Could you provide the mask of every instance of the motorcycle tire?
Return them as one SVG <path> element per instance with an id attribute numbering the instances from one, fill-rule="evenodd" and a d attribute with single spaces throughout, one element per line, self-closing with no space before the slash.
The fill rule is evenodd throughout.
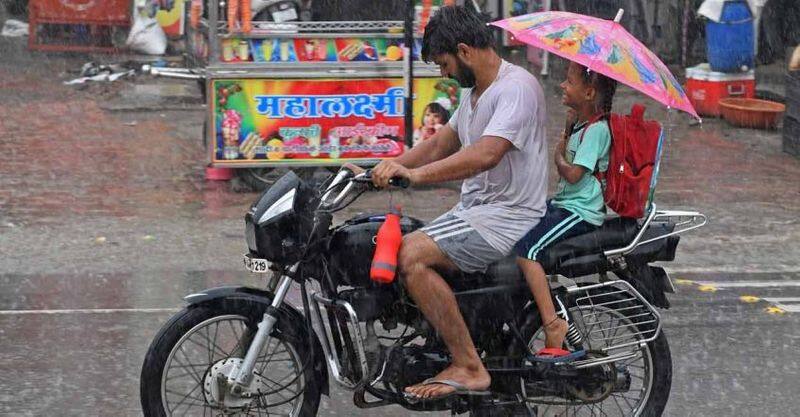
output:
<path id="1" fill-rule="evenodd" d="M 230 297 L 202 304 L 190 306 L 175 314 L 161 329 L 155 337 L 146 354 L 142 370 L 140 384 L 140 392 L 143 415 L 147 417 L 164 417 L 168 415 L 162 400 L 162 375 L 170 353 L 183 336 L 196 326 L 215 317 L 232 315 L 246 317 L 248 327 L 254 333 L 268 305 L 245 298 Z M 312 371 L 313 364 L 300 364 L 305 371 L 302 376 L 304 380 L 303 399 L 300 409 L 294 415 L 302 417 L 311 417 L 316 415 L 319 405 L 323 381 L 317 380 Z M 287 343 L 296 351 L 300 360 L 311 360 L 309 341 L 304 339 L 293 325 L 284 321 L 278 321 L 270 336 Z"/>
<path id="2" fill-rule="evenodd" d="M 258 192 L 264 191 L 290 170 L 294 171 L 302 180 L 314 186 L 318 183 L 315 177 L 316 168 L 311 167 L 307 168 L 254 168 L 236 169 L 237 177 L 252 190 Z"/>
<path id="3" fill-rule="evenodd" d="M 15 16 L 26 16 L 28 12 L 28 0 L 7 0 L 5 6 L 6 10 L 10 15 Z"/>
<path id="4" fill-rule="evenodd" d="M 662 415 L 669 397 L 672 378 L 672 365 L 670 349 L 663 328 L 658 337 L 646 345 L 652 360 L 652 376 L 653 382 L 646 404 L 634 415 L 638 417 L 658 417 Z M 521 319 L 520 332 L 524 340 L 531 340 L 542 326 L 541 318 L 536 308 L 533 304 Z M 568 310 L 576 309 L 575 299 L 568 298 L 565 303 Z M 514 350 L 521 348 L 517 346 Z M 620 307 L 625 306 L 620 303 Z"/>

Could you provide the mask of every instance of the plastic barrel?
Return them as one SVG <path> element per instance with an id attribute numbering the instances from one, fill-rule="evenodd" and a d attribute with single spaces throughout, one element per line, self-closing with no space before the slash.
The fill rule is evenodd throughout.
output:
<path id="1" fill-rule="evenodd" d="M 736 1 L 728 1 L 724 4 L 720 22 L 708 21 L 706 25 L 707 53 L 712 70 L 720 72 L 737 72 L 754 68 L 754 38 L 753 17 L 747 1 Z"/>

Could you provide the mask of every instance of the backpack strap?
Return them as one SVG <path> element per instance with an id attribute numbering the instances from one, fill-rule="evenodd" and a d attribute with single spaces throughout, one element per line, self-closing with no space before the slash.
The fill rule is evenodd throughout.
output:
<path id="1" fill-rule="evenodd" d="M 601 113 L 591 118 L 587 123 L 582 126 L 582 131 L 580 137 L 580 143 L 582 143 L 585 134 L 589 126 L 603 119 L 610 119 L 610 113 Z M 594 169 L 593 175 L 597 178 L 600 183 L 602 188 L 605 180 L 606 172 L 602 172 L 597 169 L 600 164 L 596 164 L 595 171 Z M 609 128 L 610 131 L 610 125 Z"/>
<path id="2" fill-rule="evenodd" d="M 579 140 L 580 143 L 582 143 L 585 134 L 588 129 L 589 126 L 609 116 L 609 114 L 607 113 L 601 113 L 599 114 L 594 116 L 581 127 L 582 131 Z"/>

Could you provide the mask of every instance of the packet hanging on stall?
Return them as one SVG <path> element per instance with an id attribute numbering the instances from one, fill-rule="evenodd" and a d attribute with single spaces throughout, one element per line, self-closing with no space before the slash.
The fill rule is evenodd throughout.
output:
<path id="1" fill-rule="evenodd" d="M 282 39 L 274 39 L 272 43 L 272 49 L 270 57 L 270 62 L 297 62 L 297 56 L 295 52 L 294 43 L 292 40 Z"/>
<path id="2" fill-rule="evenodd" d="M 266 62 L 263 45 L 263 41 L 259 39 L 252 39 L 248 42 L 250 42 L 250 48 L 252 56 L 254 62 Z"/>

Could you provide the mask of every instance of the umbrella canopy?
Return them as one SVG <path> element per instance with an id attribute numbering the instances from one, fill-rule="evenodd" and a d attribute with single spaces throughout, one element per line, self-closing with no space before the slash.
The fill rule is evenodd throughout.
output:
<path id="1" fill-rule="evenodd" d="M 662 61 L 651 51 L 617 22 L 621 16 L 613 21 L 573 13 L 556 11 L 548 11 L 518 16 L 490 23 L 508 31 L 519 41 L 545 50 L 583 65 L 592 70 L 605 75 L 629 86 L 672 108 L 683 110 L 697 118 L 699 117 L 681 86 Z"/>

